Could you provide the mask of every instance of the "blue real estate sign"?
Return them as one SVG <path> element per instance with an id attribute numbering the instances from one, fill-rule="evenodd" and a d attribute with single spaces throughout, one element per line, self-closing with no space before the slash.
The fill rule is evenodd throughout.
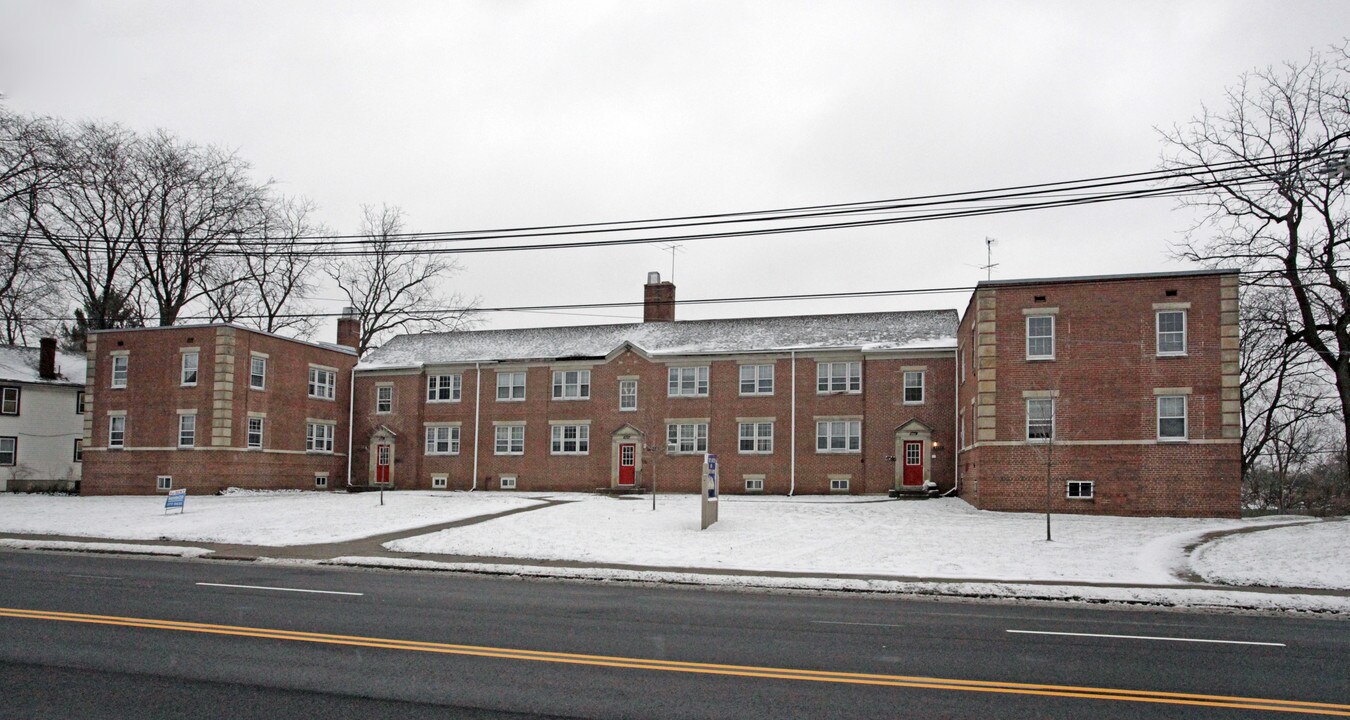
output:
<path id="1" fill-rule="evenodd" d="M 165 506 L 165 514 L 167 514 L 168 510 L 174 508 L 178 508 L 180 512 L 185 512 L 185 501 L 187 490 L 185 488 L 171 490 L 166 497 Z"/>

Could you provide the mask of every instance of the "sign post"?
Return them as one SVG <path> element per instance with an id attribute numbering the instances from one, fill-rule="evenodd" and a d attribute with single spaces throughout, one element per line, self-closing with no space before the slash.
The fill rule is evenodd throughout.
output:
<path id="1" fill-rule="evenodd" d="M 185 512 L 185 500 L 187 492 L 186 488 L 181 488 L 170 490 L 166 497 L 165 506 L 165 514 L 167 514 L 169 509 L 176 508 L 180 509 L 180 514 Z"/>
<path id="2" fill-rule="evenodd" d="M 706 529 L 718 520 L 718 463 L 716 454 L 708 453 L 705 455 L 702 478 L 701 506 L 702 514 L 702 524 L 701 529 Z"/>

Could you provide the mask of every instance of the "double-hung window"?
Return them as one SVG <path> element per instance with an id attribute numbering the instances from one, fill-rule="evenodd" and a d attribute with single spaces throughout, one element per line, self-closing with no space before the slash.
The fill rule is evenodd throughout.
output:
<path id="1" fill-rule="evenodd" d="M 1179 441 L 1188 439 L 1187 416 L 1187 397 L 1183 395 L 1174 396 L 1158 396 L 1157 401 L 1158 439 L 1168 441 Z"/>
<path id="2" fill-rule="evenodd" d="M 249 387 L 254 390 L 264 390 L 266 386 L 267 364 L 267 357 L 255 354 L 250 357 L 250 364 Z"/>
<path id="3" fill-rule="evenodd" d="M 517 371 L 515 372 L 498 372 L 496 376 L 497 382 L 497 393 L 496 397 L 498 401 L 523 401 L 526 397 L 526 371 Z"/>
<path id="4" fill-rule="evenodd" d="M 190 448 L 195 445 L 196 423 L 197 418 L 195 413 L 183 413 L 178 415 L 179 420 L 178 427 L 178 447 L 183 448 Z"/>
<path id="5" fill-rule="evenodd" d="M 196 386 L 198 379 L 198 374 L 199 352 L 194 350 L 181 353 L 180 372 L 182 386 Z"/>
<path id="6" fill-rule="evenodd" d="M 862 389 L 861 382 L 861 361 L 842 361 L 840 362 L 820 362 L 817 366 L 817 393 L 860 393 Z"/>
<path id="7" fill-rule="evenodd" d="M 924 404 L 924 381 L 925 373 L 922 371 L 905 371 L 903 375 L 904 390 L 903 403 L 909 405 L 920 404 Z"/>
<path id="8" fill-rule="evenodd" d="M 310 366 L 308 377 L 308 395 L 312 398 L 331 400 L 335 399 L 336 377 L 336 371 L 315 366 Z"/>
<path id="9" fill-rule="evenodd" d="M 425 455 L 458 455 L 460 451 L 460 443 L 461 431 L 459 426 L 451 426 L 438 425 L 426 427 Z"/>
<path id="10" fill-rule="evenodd" d="M 1026 437 L 1029 442 L 1048 442 L 1053 440 L 1055 428 L 1054 398 L 1028 398 L 1026 402 Z"/>
<path id="11" fill-rule="evenodd" d="M 17 436 L 8 436 L 6 437 L 0 437 L 0 466 L 15 466 L 17 463 Z"/>
<path id="12" fill-rule="evenodd" d="M 817 453 L 856 453 L 861 451 L 861 420 L 842 420 L 822 420 L 817 422 Z"/>
<path id="13" fill-rule="evenodd" d="M 667 451 L 671 454 L 708 452 L 708 425 L 705 421 L 695 423 L 667 423 Z"/>
<path id="14" fill-rule="evenodd" d="M 503 425 L 495 427 L 495 455 L 522 455 L 524 451 L 524 443 L 525 425 Z"/>
<path id="15" fill-rule="evenodd" d="M 311 452 L 332 453 L 334 448 L 334 432 L 335 426 L 332 424 L 311 422 L 306 424 L 306 450 Z"/>
<path id="16" fill-rule="evenodd" d="M 741 365 L 739 369 L 740 377 L 740 395 L 772 395 L 774 391 L 774 364 L 762 364 L 760 365 Z"/>
<path id="17" fill-rule="evenodd" d="M 116 388 L 126 388 L 128 383 L 129 356 L 125 355 L 116 355 L 112 357 L 111 383 L 111 387 Z"/>
<path id="18" fill-rule="evenodd" d="M 569 454 L 584 455 L 589 453 L 589 424 L 556 424 L 551 427 L 551 453 L 556 455 L 563 454 Z"/>
<path id="19" fill-rule="evenodd" d="M 377 414 L 387 414 L 391 413 L 393 408 L 394 388 L 392 385 L 382 385 L 376 387 L 376 406 L 375 410 Z"/>
<path id="20" fill-rule="evenodd" d="M 1185 355 L 1187 351 L 1186 322 L 1187 316 L 1184 310 L 1157 311 L 1156 318 L 1157 354 L 1161 356 L 1170 355 Z"/>
<path id="21" fill-rule="evenodd" d="M 698 367 L 674 367 L 668 368 L 668 397 L 696 397 L 707 396 L 709 391 L 709 369 L 706 365 Z"/>
<path id="22" fill-rule="evenodd" d="M 109 435 L 108 444 L 109 448 L 123 448 L 125 444 L 126 424 L 126 415 L 114 415 L 109 417 Z"/>
<path id="23" fill-rule="evenodd" d="M 638 408 L 638 381 L 634 379 L 627 379 L 619 381 L 619 411 L 636 411 Z"/>
<path id="24" fill-rule="evenodd" d="M 555 370 L 552 374 L 552 398 L 556 400 L 580 400 L 589 399 L 590 395 L 591 375 L 591 370 Z"/>
<path id="25" fill-rule="evenodd" d="M 445 374 L 443 375 L 429 375 L 427 387 L 427 402 L 457 402 L 461 400 L 462 386 L 462 374 Z"/>
<path id="26" fill-rule="evenodd" d="M 1026 317 L 1026 359 L 1031 360 L 1053 360 L 1055 356 L 1055 316 L 1048 314 L 1043 315 L 1031 315 Z"/>
<path id="27" fill-rule="evenodd" d="M 249 417 L 247 420 L 247 447 L 250 449 L 261 449 L 263 446 L 263 432 L 264 418 L 260 417 Z"/>
<path id="28" fill-rule="evenodd" d="M 764 422 L 745 422 L 739 423 L 739 454 L 771 454 L 773 450 L 773 422 L 768 421 Z"/>
<path id="29" fill-rule="evenodd" d="M 7 415 L 19 415 L 20 411 L 20 401 L 21 391 L 19 387 L 9 386 L 0 388 L 0 414 Z"/>

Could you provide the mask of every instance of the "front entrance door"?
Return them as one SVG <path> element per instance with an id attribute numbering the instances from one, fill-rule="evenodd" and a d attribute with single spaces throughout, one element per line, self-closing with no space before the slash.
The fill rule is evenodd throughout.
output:
<path id="1" fill-rule="evenodd" d="M 390 476 L 392 449 L 391 445 L 385 444 L 377 445 L 376 469 L 375 478 L 377 483 L 390 483 Z"/>
<path id="2" fill-rule="evenodd" d="M 924 481 L 923 462 L 923 449 L 925 442 L 906 440 L 903 444 L 903 468 L 902 485 L 907 486 L 922 486 Z"/>
<path id="3" fill-rule="evenodd" d="M 636 443 L 621 443 L 619 446 L 619 462 L 618 485 L 631 485 L 635 484 L 636 457 Z"/>

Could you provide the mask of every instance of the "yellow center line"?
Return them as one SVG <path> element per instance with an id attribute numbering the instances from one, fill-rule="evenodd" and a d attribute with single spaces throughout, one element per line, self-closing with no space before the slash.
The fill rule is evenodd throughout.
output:
<path id="1" fill-rule="evenodd" d="M 0 608 L 0 617 L 80 623 L 292 641 L 491 658 L 697 674 L 943 690 L 1092 699 L 1291 712 L 1350 717 L 1350 705 L 1247 697 L 1073 686 L 842 672 L 665 660 L 517 649 L 344 635 L 154 619 L 7 608 Z"/>

